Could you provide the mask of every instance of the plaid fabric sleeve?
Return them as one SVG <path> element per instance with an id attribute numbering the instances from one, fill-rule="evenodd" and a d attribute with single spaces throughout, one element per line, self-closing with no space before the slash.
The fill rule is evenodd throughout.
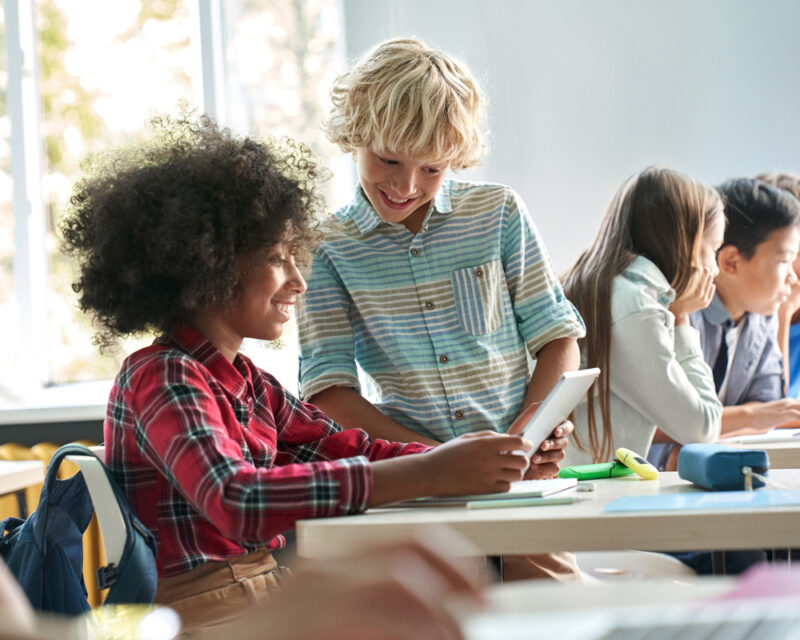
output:
<path id="1" fill-rule="evenodd" d="M 507 216 L 504 224 L 502 241 L 503 263 L 508 286 L 520 332 L 532 357 L 546 344 L 555 339 L 567 337 L 580 338 L 585 334 L 585 327 L 578 312 L 565 296 L 546 249 L 540 238 L 528 211 L 521 199 L 514 191 L 509 189 L 506 203 Z"/>
<path id="2" fill-rule="evenodd" d="M 330 460 L 306 461 L 282 466 L 256 467 L 243 458 L 241 444 L 230 436 L 230 410 L 210 386 L 201 367 L 190 358 L 166 360 L 157 367 L 148 367 L 140 371 L 131 402 L 138 416 L 136 440 L 143 457 L 168 479 L 185 498 L 191 507 L 216 526 L 226 538 L 241 543 L 266 542 L 281 532 L 291 529 L 297 519 L 347 514 L 364 510 L 371 496 L 372 478 L 368 459 L 353 452 L 354 456 L 343 460 L 335 459 L 337 447 L 328 447 Z"/>

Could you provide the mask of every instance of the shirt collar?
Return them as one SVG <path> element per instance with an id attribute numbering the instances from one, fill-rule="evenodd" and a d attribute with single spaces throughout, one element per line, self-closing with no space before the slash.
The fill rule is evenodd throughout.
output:
<path id="1" fill-rule="evenodd" d="M 667 306 L 673 302 L 675 298 L 675 292 L 660 269 L 649 259 L 641 255 L 637 255 L 626 270 L 626 276 L 630 279 L 642 282 L 655 290 L 660 304 Z"/>
<path id="2" fill-rule="evenodd" d="M 732 326 L 734 324 L 731 316 L 724 304 L 716 292 L 708 307 L 703 310 L 703 315 L 708 322 L 715 325 Z"/>
<path id="3" fill-rule="evenodd" d="M 184 323 L 178 323 L 172 330 L 156 339 L 156 344 L 177 348 L 201 363 L 231 394 L 241 398 L 252 384 L 250 370 L 247 365 L 248 359 L 241 354 L 237 354 L 233 363 L 229 362 L 204 334 Z"/>
<path id="4" fill-rule="evenodd" d="M 345 213 L 354 222 L 361 233 L 365 235 L 383 223 L 388 224 L 381 219 L 365 195 L 360 185 L 356 186 L 354 198 L 348 206 Z M 422 224 L 422 229 L 426 230 L 431 217 L 434 211 L 445 214 L 452 213 L 452 207 L 449 180 L 445 180 L 433 200 L 433 206 L 427 213 Z"/>

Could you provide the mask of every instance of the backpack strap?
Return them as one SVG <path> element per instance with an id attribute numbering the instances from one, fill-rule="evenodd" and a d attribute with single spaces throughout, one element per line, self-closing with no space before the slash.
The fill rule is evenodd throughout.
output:
<path id="1" fill-rule="evenodd" d="M 138 519 L 124 494 L 103 462 L 88 448 L 75 442 L 60 447 L 50 464 L 59 464 L 65 457 L 73 456 L 73 462 L 79 466 L 87 484 L 103 535 L 108 563 L 97 570 L 98 584 L 101 589 L 111 588 L 105 602 L 151 602 L 155 592 L 156 581 L 155 564 L 156 545 L 154 536 Z M 130 575 L 120 575 L 127 569 Z M 113 588 L 121 580 L 118 590 Z"/>

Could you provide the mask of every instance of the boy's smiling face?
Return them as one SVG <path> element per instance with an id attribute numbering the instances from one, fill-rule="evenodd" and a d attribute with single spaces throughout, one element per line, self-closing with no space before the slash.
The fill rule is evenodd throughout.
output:
<path id="1" fill-rule="evenodd" d="M 751 312 L 770 315 L 776 312 L 780 304 L 786 300 L 791 291 L 791 286 L 797 279 L 793 269 L 793 262 L 797 256 L 800 243 L 800 227 L 790 226 L 772 231 L 763 242 L 757 245 L 755 253 L 748 259 L 732 245 L 726 245 L 720 250 L 719 261 L 720 272 L 717 278 L 718 291 L 733 319 L 738 320 L 744 312 Z"/>
<path id="2" fill-rule="evenodd" d="M 370 147 L 360 147 L 355 153 L 361 187 L 366 196 L 378 214 L 384 221 L 403 224 L 413 233 L 418 233 L 431 202 L 444 181 L 448 166 L 446 162 L 435 163 L 394 152 L 378 151 Z"/>

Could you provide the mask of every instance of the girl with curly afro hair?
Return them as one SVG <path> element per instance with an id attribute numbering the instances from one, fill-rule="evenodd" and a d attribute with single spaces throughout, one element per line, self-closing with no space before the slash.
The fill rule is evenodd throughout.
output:
<path id="1" fill-rule="evenodd" d="M 312 219 L 322 205 L 314 189 L 319 171 L 304 146 L 289 142 L 278 145 L 238 136 L 207 118 L 156 119 L 151 140 L 95 157 L 77 184 L 62 231 L 66 250 L 78 260 L 81 278 L 73 285 L 81 307 L 98 321 L 100 345 L 127 334 L 152 332 L 158 335 L 153 344 L 130 355 L 124 362 L 110 394 L 104 429 L 106 462 L 142 521 L 157 536 L 159 584 L 156 600 L 177 609 L 187 631 L 213 633 L 214 625 L 237 617 L 279 584 L 282 571 L 270 553 L 286 543 L 281 533 L 291 529 L 297 519 L 358 513 L 371 506 L 427 495 L 459 495 L 507 490 L 511 481 L 521 479 L 530 443 L 518 436 L 490 433 L 469 434 L 433 449 L 418 443 L 371 441 L 362 429 L 343 429 L 313 405 L 301 402 L 238 351 L 244 338 L 276 339 L 306 285 L 295 261 L 304 258 L 314 237 Z"/>

